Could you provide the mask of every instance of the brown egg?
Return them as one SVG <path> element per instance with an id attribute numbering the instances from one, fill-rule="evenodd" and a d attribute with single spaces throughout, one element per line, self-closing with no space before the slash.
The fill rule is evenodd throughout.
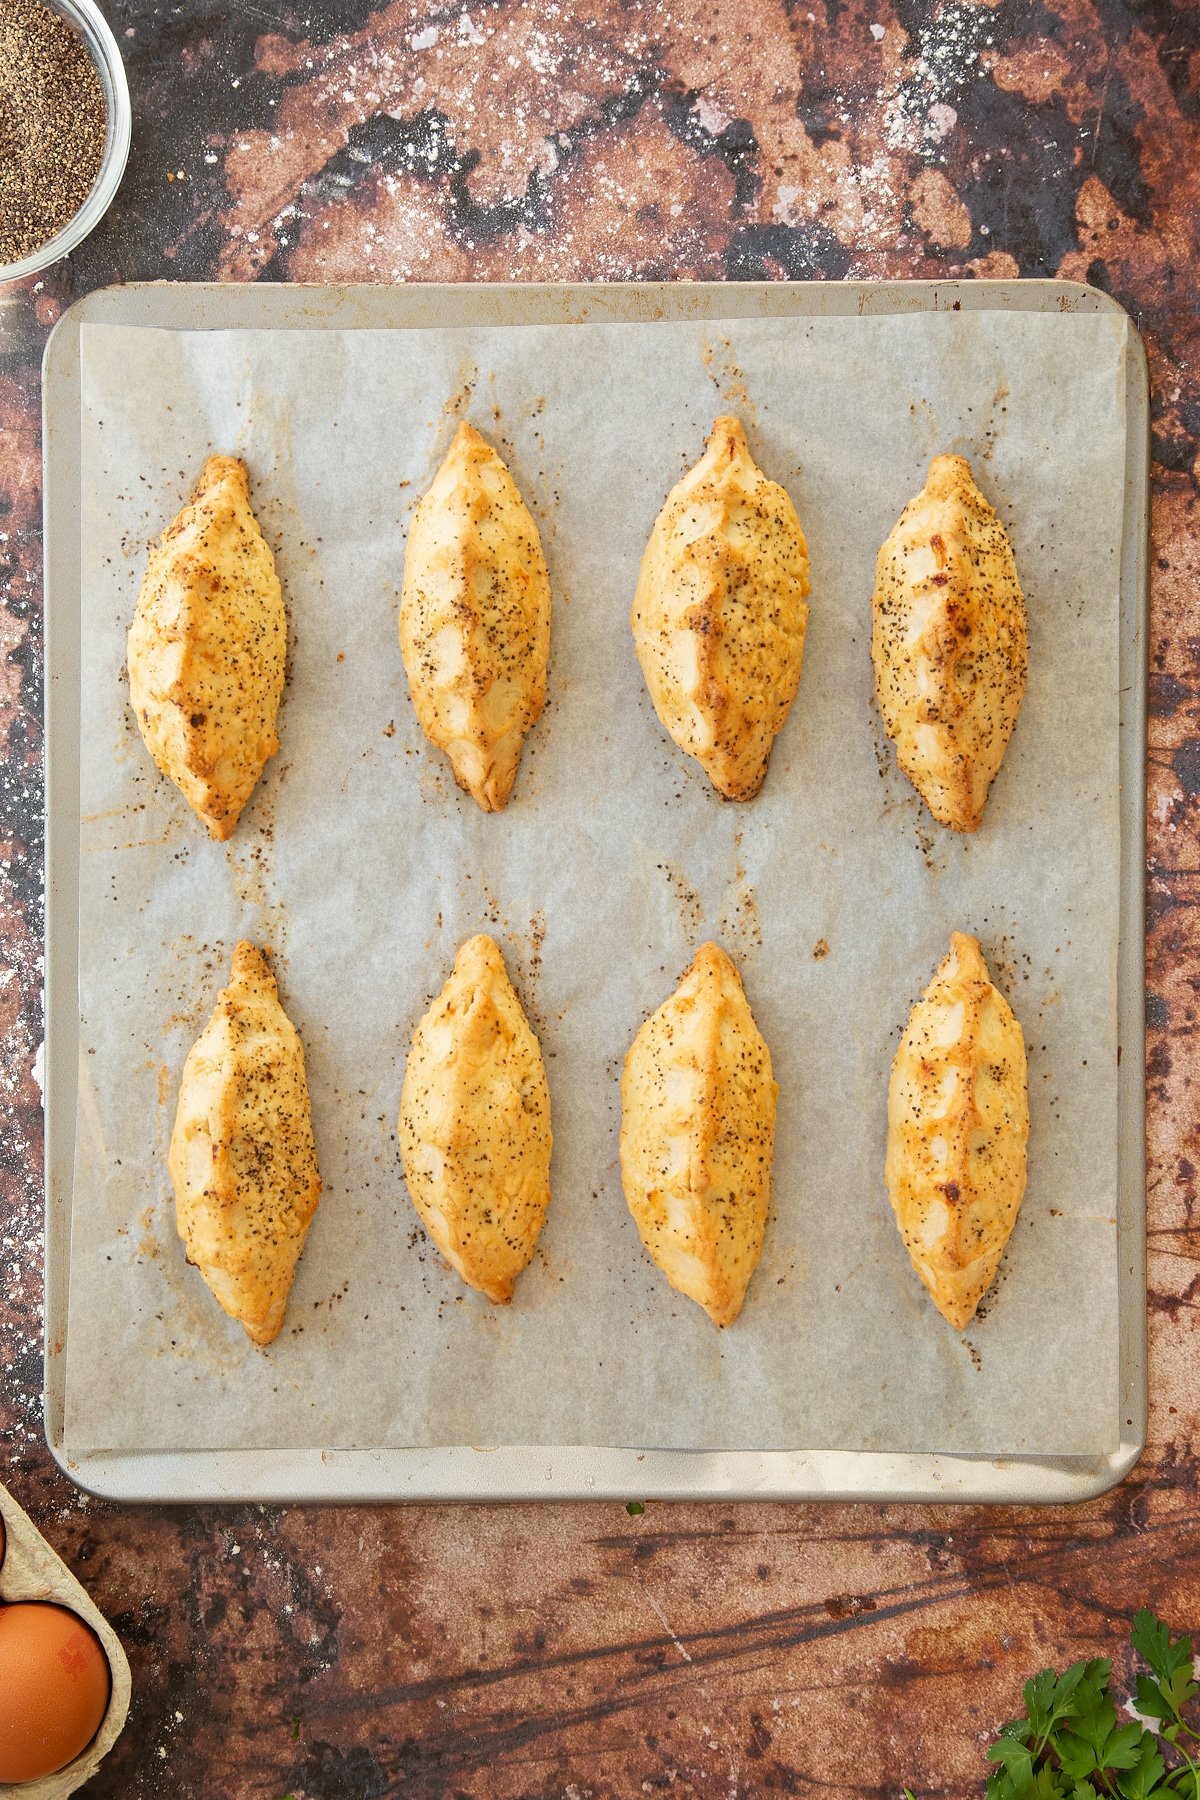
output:
<path id="1" fill-rule="evenodd" d="M 107 1709 L 112 1684 L 108 1662 L 98 1638 L 78 1616 L 64 1607 L 38 1602 L 16 1602 L 0 1608 L 0 1784 L 30 1781 L 62 1769 L 84 1750 L 98 1731 Z"/>

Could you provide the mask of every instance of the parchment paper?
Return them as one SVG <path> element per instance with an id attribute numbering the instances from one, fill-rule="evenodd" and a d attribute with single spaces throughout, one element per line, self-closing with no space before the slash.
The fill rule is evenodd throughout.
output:
<path id="1" fill-rule="evenodd" d="M 185 333 L 96 325 L 83 327 L 83 642 L 80 998 L 82 1037 L 66 1377 L 68 1449 L 555 1443 L 1098 1455 L 1117 1444 L 1118 565 L 1123 503 L 1125 322 L 1115 316 L 971 315 L 345 333 Z M 658 726 L 637 666 L 627 618 L 639 557 L 660 505 L 723 409 L 741 413 L 760 464 L 789 487 L 810 540 L 813 593 L 803 683 L 759 799 L 725 804 Z M 724 1334 L 670 1288 L 642 1251 L 618 1181 L 619 1068 L 634 1033 L 709 935 L 737 957 L 780 1084 L 773 1220 L 741 1318 Z M 934 824 L 894 765 L 871 706 L 869 603 L 877 548 L 939 451 L 964 452 L 1011 531 L 1030 612 L 1030 680 L 1019 724 L 978 835 L 964 839 Z M 292 647 L 281 744 L 230 845 L 214 845 L 145 753 L 128 710 L 123 649 L 148 546 L 187 498 L 206 454 L 243 454 L 290 608 Z M 395 628 L 406 522 L 463 415 L 499 445 L 540 524 L 555 596 L 550 697 L 503 815 L 482 816 L 415 727 Z M 324 1191 L 279 1340 L 264 1353 L 222 1314 L 178 1243 L 165 1161 L 181 1065 L 225 981 L 238 936 L 272 947 L 285 1003 L 306 1045 Z M 1032 1117 L 1029 1189 L 996 1286 L 965 1336 L 941 1321 L 910 1268 L 883 1190 L 886 1081 L 900 1030 L 956 927 L 976 932 L 1027 1033 Z M 466 935 L 496 934 L 544 1048 L 553 1103 L 553 1201 L 537 1255 L 506 1310 L 465 1289 L 425 1238 L 403 1188 L 394 1127 L 409 1035 Z"/>

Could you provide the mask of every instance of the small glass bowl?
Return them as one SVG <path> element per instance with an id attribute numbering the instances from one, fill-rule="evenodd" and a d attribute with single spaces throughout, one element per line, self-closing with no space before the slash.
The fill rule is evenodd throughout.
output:
<path id="1" fill-rule="evenodd" d="M 131 108 L 126 72 L 116 39 L 94 0 L 44 0 L 47 5 L 77 30 L 94 62 L 101 81 L 107 112 L 106 140 L 102 160 L 90 193 L 74 217 L 34 253 L 16 262 L 0 265 L 0 286 L 40 272 L 75 249 L 95 227 L 111 205 L 124 173 L 131 139 Z"/>

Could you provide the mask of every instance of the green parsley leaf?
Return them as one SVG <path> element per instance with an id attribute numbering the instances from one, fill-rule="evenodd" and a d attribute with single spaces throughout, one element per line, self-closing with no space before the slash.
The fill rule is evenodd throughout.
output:
<path id="1" fill-rule="evenodd" d="M 1008 1786 L 999 1785 L 997 1790 L 1003 1800 L 1008 1800 L 1009 1791 L 1015 1800 L 1023 1800 L 1030 1790 L 1033 1776 L 1034 1755 L 1030 1748 L 1011 1737 L 1000 1736 L 987 1752 L 989 1760 L 1003 1765 Z"/>
<path id="2" fill-rule="evenodd" d="M 629 1516 L 639 1516 L 644 1514 L 645 1510 L 644 1502 L 636 1501 L 631 1501 L 626 1504 L 626 1511 Z"/>
<path id="3" fill-rule="evenodd" d="M 1180 1723 L 1183 1709 L 1199 1691 L 1193 1672 L 1193 1643 L 1187 1635 L 1173 1641 L 1167 1627 L 1148 1609 L 1141 1609 L 1135 1618 L 1131 1639 L 1133 1646 L 1149 1665 L 1158 1679 L 1154 1682 L 1140 1675 L 1137 1684 L 1137 1707 L 1145 1716 L 1176 1724 Z"/>
<path id="4" fill-rule="evenodd" d="M 1054 1749 L 1064 1772 L 1076 1783 L 1082 1782 L 1085 1778 L 1101 1769 L 1103 1765 L 1091 1744 L 1084 1738 L 1064 1730 L 1054 1739 Z"/>
<path id="5" fill-rule="evenodd" d="M 1149 1608 L 1142 1608 L 1135 1616 L 1130 1640 L 1134 1649 L 1146 1662 L 1159 1679 L 1169 1683 L 1173 1676 L 1183 1669 L 1190 1671 L 1194 1653 L 1191 1639 L 1185 1635 L 1173 1641 L 1168 1628 Z"/>
<path id="6" fill-rule="evenodd" d="M 1110 1665 L 1104 1664 L 1104 1675 L 1099 1683 L 1096 1679 L 1097 1663 L 1077 1662 L 1059 1678 L 1051 1668 L 1041 1671 L 1023 1690 L 1028 1717 L 1029 1737 L 1036 1740 L 1039 1753 L 1059 1723 L 1073 1720 L 1098 1699 Z"/>
<path id="7" fill-rule="evenodd" d="M 1103 1764 L 1107 1770 L 1120 1772 L 1134 1768 L 1138 1763 L 1142 1750 L 1143 1741 L 1149 1737 L 1152 1744 L 1153 1739 L 1137 1721 L 1131 1721 L 1118 1727 L 1110 1736 L 1102 1751 Z"/>
<path id="8" fill-rule="evenodd" d="M 1118 1727 L 1115 1704 L 1106 1694 L 1097 1704 L 1080 1717 L 1070 1732 L 1055 1739 L 1060 1761 L 1067 1772 L 1077 1777 L 1087 1776 L 1094 1771 L 1113 1771 L 1129 1769 L 1136 1765 L 1144 1729 L 1135 1721 Z"/>
<path id="9" fill-rule="evenodd" d="M 1136 1678 L 1135 1693 L 1135 1703 L 1138 1711 L 1142 1716 L 1173 1725 L 1177 1719 L 1177 1708 L 1158 1682 L 1140 1673 Z"/>
<path id="10" fill-rule="evenodd" d="M 1079 1686 L 1078 1697 L 1081 1711 L 1085 1713 L 1107 1700 L 1112 1667 L 1110 1659 L 1099 1658 L 1090 1660 L 1084 1664 L 1084 1674 Z"/>
<path id="11" fill-rule="evenodd" d="M 1150 1800 L 1156 1790 L 1162 1792 L 1160 1785 L 1166 1773 L 1165 1765 L 1150 1732 L 1144 1732 L 1137 1762 L 1120 1776 L 1117 1787 L 1124 1800 Z"/>

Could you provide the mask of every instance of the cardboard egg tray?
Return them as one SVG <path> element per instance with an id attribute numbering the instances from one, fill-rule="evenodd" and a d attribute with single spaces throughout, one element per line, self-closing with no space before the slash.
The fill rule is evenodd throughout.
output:
<path id="1" fill-rule="evenodd" d="M 131 1683 L 128 1663 L 117 1635 L 76 1578 L 1 1484 L 0 1507 L 6 1546 L 0 1568 L 0 1602 L 41 1601 L 61 1604 L 74 1612 L 98 1635 L 111 1670 L 111 1696 L 101 1727 L 88 1747 L 64 1769 L 37 1780 L 12 1785 L 0 1782 L 0 1800 L 64 1800 L 93 1775 L 123 1729 L 129 1708 Z"/>

